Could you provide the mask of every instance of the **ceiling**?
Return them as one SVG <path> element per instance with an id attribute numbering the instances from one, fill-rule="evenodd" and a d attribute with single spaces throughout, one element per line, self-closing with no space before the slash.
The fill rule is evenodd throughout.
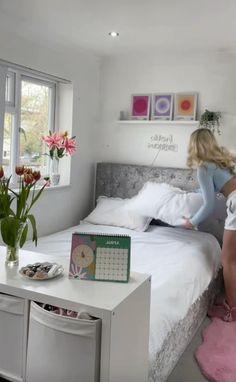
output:
<path id="1" fill-rule="evenodd" d="M 182 52 L 198 50 L 225 51 L 236 51 L 236 0 L 115 0 L 0 0 L 0 33 L 15 33 L 20 37 L 35 43 L 65 47 L 70 47 L 74 49 L 85 49 L 103 56 L 123 55 L 129 53 L 141 53 L 159 51 L 164 52 L 177 51 Z M 118 31 L 121 35 L 116 39 L 109 37 L 108 33 L 113 30 Z"/>

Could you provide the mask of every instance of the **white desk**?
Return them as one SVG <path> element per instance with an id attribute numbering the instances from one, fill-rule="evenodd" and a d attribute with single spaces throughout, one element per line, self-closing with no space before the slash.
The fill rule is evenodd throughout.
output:
<path id="1" fill-rule="evenodd" d="M 148 350 L 149 336 L 150 290 L 151 279 L 149 275 L 131 272 L 130 283 L 99 282 L 68 279 L 69 259 L 64 259 L 21 250 L 19 267 L 8 269 L 5 265 L 5 248 L 0 246 L 0 292 L 27 299 L 46 303 L 77 311 L 83 310 L 94 316 L 102 319 L 101 349 L 100 382 L 146 382 L 148 377 Z M 37 281 L 25 279 L 18 272 L 20 267 L 37 261 L 56 261 L 64 266 L 64 275 L 54 279 L 43 281 Z"/>

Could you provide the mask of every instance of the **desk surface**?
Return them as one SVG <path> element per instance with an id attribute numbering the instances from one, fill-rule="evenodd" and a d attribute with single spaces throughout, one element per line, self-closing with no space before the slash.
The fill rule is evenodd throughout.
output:
<path id="1" fill-rule="evenodd" d="M 10 268 L 5 265 L 6 247 L 0 247 L 0 292 L 10 294 L 29 299 L 48 303 L 53 305 L 62 306 L 68 309 L 76 310 L 80 306 L 107 311 L 112 311 L 136 289 L 148 279 L 150 278 L 150 275 L 138 273 L 131 273 L 130 280 L 128 283 L 105 282 L 69 279 L 68 275 L 69 267 L 69 259 L 60 257 L 51 256 L 29 251 L 21 250 L 19 256 L 19 266 Z M 18 273 L 21 267 L 31 263 L 46 261 L 60 263 L 64 268 L 64 274 L 56 278 L 42 281 L 26 279 Z"/>

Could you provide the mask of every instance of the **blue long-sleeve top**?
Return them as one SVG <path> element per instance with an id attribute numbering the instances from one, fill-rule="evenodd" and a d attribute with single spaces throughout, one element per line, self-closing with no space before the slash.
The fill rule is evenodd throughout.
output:
<path id="1" fill-rule="evenodd" d="M 215 192 L 219 192 L 223 187 L 234 175 L 230 173 L 229 169 L 223 169 L 219 167 L 213 162 L 206 162 L 198 168 L 197 171 L 197 178 L 200 188 L 202 195 L 203 200 L 203 204 L 190 220 L 193 225 L 196 226 L 205 219 L 213 212 L 215 204 Z"/>

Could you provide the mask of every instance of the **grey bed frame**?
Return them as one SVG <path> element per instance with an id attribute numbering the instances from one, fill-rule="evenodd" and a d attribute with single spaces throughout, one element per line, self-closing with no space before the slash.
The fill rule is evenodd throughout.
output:
<path id="1" fill-rule="evenodd" d="M 137 194 L 144 184 L 146 182 L 150 180 L 167 183 L 191 191 L 198 187 L 195 171 L 187 169 L 159 167 L 153 167 L 141 165 L 136 165 L 113 163 L 97 163 L 96 178 L 95 200 L 100 196 L 129 198 Z M 211 282 L 208 288 L 202 295 L 190 308 L 188 313 L 185 318 L 178 323 L 174 329 L 170 332 L 165 340 L 161 351 L 157 353 L 155 361 L 150 362 L 149 373 L 149 382 L 164 382 L 172 371 L 177 362 L 196 332 L 206 315 L 208 305 L 215 295 L 222 287 L 222 277 L 220 276 Z M 223 231 L 223 226 L 225 215 L 225 200 L 218 196 L 217 201 L 217 207 L 214 215 L 202 226 L 202 230 L 213 234 L 221 243 Z"/>

